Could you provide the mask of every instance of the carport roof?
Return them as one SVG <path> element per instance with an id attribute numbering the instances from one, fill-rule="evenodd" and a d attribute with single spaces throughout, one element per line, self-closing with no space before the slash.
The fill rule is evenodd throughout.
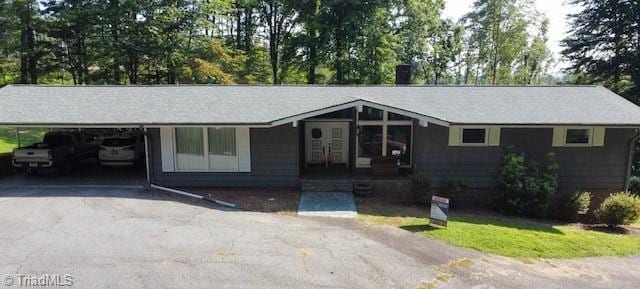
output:
<path id="1" fill-rule="evenodd" d="M 502 86 L 496 87 L 480 86 L 449 86 L 445 87 L 405 86 L 190 86 L 56 86 L 10 85 L 0 89 L 0 125 L 76 125 L 81 126 L 100 125 L 121 126 L 140 125 L 274 125 L 333 110 L 364 105 L 387 108 L 428 121 L 444 124 L 547 125 L 585 125 L 640 126 L 640 108 L 612 92 L 600 86 Z"/>

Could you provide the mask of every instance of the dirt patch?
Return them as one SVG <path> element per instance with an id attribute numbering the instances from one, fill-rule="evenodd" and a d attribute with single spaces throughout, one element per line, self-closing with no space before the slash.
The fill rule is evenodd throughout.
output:
<path id="1" fill-rule="evenodd" d="M 411 197 L 401 196 L 394 194 L 390 194 L 374 193 L 373 195 L 366 197 L 357 197 L 356 200 L 357 209 L 359 214 L 382 216 L 405 217 L 423 217 L 427 216 L 429 209 L 427 205 L 420 206 L 415 203 Z"/>
<path id="2" fill-rule="evenodd" d="M 271 213 L 294 214 L 297 212 L 299 199 L 299 190 L 294 188 L 185 188 L 185 190 L 199 194 L 214 199 L 218 199 L 223 201 L 237 204 L 239 209 L 249 211 Z"/>
<path id="3" fill-rule="evenodd" d="M 632 225 L 626 225 L 614 227 L 610 227 L 606 225 L 600 224 L 587 224 L 577 223 L 570 226 L 577 229 L 595 231 L 607 233 L 626 235 L 630 235 L 640 237 L 640 228 Z"/>

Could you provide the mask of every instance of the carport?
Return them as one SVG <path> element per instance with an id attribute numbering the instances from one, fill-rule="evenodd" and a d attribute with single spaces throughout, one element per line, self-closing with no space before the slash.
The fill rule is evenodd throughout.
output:
<path id="1" fill-rule="evenodd" d="M 64 171 L 59 168 L 44 169 L 36 175 L 31 176 L 26 174 L 24 169 L 14 168 L 12 164 L 12 154 L 5 149 L 4 152 L 0 152 L 0 188 L 37 187 L 106 187 L 139 188 L 144 187 L 147 182 L 147 176 L 146 161 L 132 166 L 107 167 L 99 165 L 98 159 L 94 157 L 85 159 L 76 163 L 71 171 Z M 43 123 L 41 124 L 17 124 L 9 125 L 0 123 L 0 141 L 11 142 L 18 147 L 24 147 L 42 141 L 42 137 L 46 132 L 76 130 L 98 135 L 101 133 L 107 137 L 121 130 L 142 129 L 138 125 L 129 125 L 107 126 L 94 124 L 88 125 L 59 125 Z M 95 144 L 100 144 L 98 139 Z"/>

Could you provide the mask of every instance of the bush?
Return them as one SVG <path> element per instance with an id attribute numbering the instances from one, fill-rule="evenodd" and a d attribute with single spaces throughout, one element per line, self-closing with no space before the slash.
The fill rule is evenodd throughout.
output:
<path id="1" fill-rule="evenodd" d="M 634 176 L 629 179 L 629 191 L 633 194 L 637 196 L 640 196 L 640 177 L 636 176 Z"/>
<path id="2" fill-rule="evenodd" d="M 640 198 L 628 192 L 621 192 L 610 195 L 601 205 L 600 208 L 596 211 L 596 215 L 599 221 L 610 226 L 625 225 L 635 223 L 640 217 Z"/>
<path id="3" fill-rule="evenodd" d="M 591 192 L 586 192 L 577 191 L 569 193 L 563 193 L 557 198 L 557 202 L 553 212 L 550 215 L 557 219 L 565 221 L 577 221 L 579 215 L 583 215 L 587 213 L 589 209 L 591 202 Z"/>
<path id="4" fill-rule="evenodd" d="M 444 197 L 448 198 L 452 201 L 460 201 L 461 196 L 463 195 L 466 190 L 468 186 L 468 179 L 463 177 L 449 176 L 445 181 L 441 187 L 440 194 Z"/>
<path id="5" fill-rule="evenodd" d="M 546 161 L 543 165 L 536 161 L 532 161 L 526 165 L 524 155 L 512 153 L 507 153 L 503 158 L 503 165 L 498 176 L 498 185 L 493 195 L 494 203 L 497 210 L 503 213 L 508 214 L 526 216 L 540 216 L 545 213 L 548 206 L 553 195 L 557 190 L 557 177 L 558 166 L 553 153 L 548 153 Z"/>
<path id="6" fill-rule="evenodd" d="M 419 204 L 423 205 L 424 204 L 429 204 L 430 201 L 432 181 L 430 176 L 425 173 L 419 173 L 411 176 L 411 190 L 414 196 L 414 201 Z"/>

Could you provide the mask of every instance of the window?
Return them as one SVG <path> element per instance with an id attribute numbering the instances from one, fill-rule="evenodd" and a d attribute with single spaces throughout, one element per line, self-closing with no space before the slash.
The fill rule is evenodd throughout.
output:
<path id="1" fill-rule="evenodd" d="M 359 120 L 383 120 L 383 118 L 384 112 L 381 110 L 369 107 L 363 107 L 363 111 L 360 113 L 358 115 Z"/>
<path id="2" fill-rule="evenodd" d="M 358 147 L 358 157 L 363 158 L 370 158 L 376 156 L 381 156 L 382 152 L 383 126 L 359 126 Z"/>
<path id="3" fill-rule="evenodd" d="M 388 115 L 388 120 L 402 120 L 411 121 L 412 119 L 413 118 L 402 115 L 389 112 Z"/>
<path id="4" fill-rule="evenodd" d="M 591 138 L 591 129 L 567 129 L 566 132 L 566 144 L 571 145 L 586 145 L 590 144 Z"/>
<path id="5" fill-rule="evenodd" d="M 400 161 L 400 165 L 410 165 L 411 161 L 411 138 L 412 126 L 389 125 L 388 127 L 387 142 L 387 156 L 392 156 L 397 157 Z"/>
<path id="6" fill-rule="evenodd" d="M 239 163 L 236 128 L 225 128 L 179 127 L 175 129 L 175 149 L 176 171 L 196 171 L 226 172 L 239 171 Z"/>
<path id="7" fill-rule="evenodd" d="M 358 114 L 357 156 L 356 163 L 356 167 L 369 167 L 372 158 L 377 157 L 382 157 L 397 158 L 401 166 L 411 166 L 411 140 L 413 129 L 413 119 L 402 115 L 365 106 L 362 113 Z"/>
<path id="8" fill-rule="evenodd" d="M 463 129 L 462 132 L 462 144 L 465 145 L 483 145 L 487 143 L 487 134 L 486 129 L 482 128 L 475 128 L 471 129 Z"/>
<path id="9" fill-rule="evenodd" d="M 208 131 L 209 154 L 214 155 L 236 156 L 236 134 L 234 128 L 209 128 Z"/>
<path id="10" fill-rule="evenodd" d="M 176 166 L 178 170 L 185 171 L 191 171 L 204 170 L 206 166 L 204 151 L 203 128 L 187 128 L 183 127 L 175 129 L 176 147 Z"/>

